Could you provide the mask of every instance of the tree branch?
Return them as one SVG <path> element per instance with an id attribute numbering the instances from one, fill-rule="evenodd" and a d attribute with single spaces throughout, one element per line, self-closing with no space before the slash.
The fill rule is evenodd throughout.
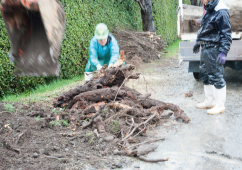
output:
<path id="1" fill-rule="evenodd" d="M 138 3 L 140 7 L 143 12 L 146 12 L 146 8 L 141 1 L 142 0 L 135 0 L 137 3 L 138 1 Z"/>

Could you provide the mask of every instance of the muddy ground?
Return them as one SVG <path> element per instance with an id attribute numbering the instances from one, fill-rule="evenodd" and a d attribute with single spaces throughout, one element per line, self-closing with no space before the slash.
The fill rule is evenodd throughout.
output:
<path id="1" fill-rule="evenodd" d="M 76 130 L 74 134 L 70 127 L 65 127 L 63 122 L 61 126 L 56 125 L 51 127 L 50 121 L 44 117 L 40 118 L 26 116 L 30 113 L 43 113 L 43 115 L 49 115 L 57 113 L 48 103 L 14 103 L 15 110 L 10 113 L 1 113 L 0 118 L 0 169 L 76 169 L 98 170 L 103 169 L 147 170 L 162 169 L 225 169 L 242 169 L 242 136 L 240 132 L 242 128 L 241 102 L 242 79 L 241 72 L 226 69 L 225 77 L 228 83 L 228 87 L 226 107 L 227 109 L 225 113 L 217 116 L 211 116 L 206 114 L 206 110 L 199 110 L 195 108 L 195 103 L 204 99 L 202 82 L 195 81 L 192 74 L 187 73 L 188 63 L 184 63 L 179 67 L 177 67 L 177 56 L 160 59 L 148 64 L 143 64 L 136 70 L 143 73 L 140 80 L 133 80 L 127 83 L 127 86 L 134 88 L 143 93 L 152 92 L 151 98 L 173 103 L 181 107 L 192 121 L 188 124 L 177 121 L 173 118 L 162 121 L 160 126 L 151 129 L 147 132 L 149 138 L 156 137 L 165 137 L 165 141 L 155 142 L 159 146 L 157 150 L 148 155 L 149 158 L 169 158 L 169 161 L 160 163 L 146 163 L 130 157 L 126 157 L 110 155 L 103 156 L 101 152 L 108 146 L 108 142 L 101 140 L 96 140 L 90 129 L 82 131 Z M 185 97 L 184 93 L 194 91 L 193 97 Z M 0 112 L 4 111 L 4 103 L 0 103 Z"/>

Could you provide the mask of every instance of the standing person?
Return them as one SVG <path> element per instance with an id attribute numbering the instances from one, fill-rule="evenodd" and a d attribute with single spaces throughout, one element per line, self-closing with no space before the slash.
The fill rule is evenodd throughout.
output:
<path id="1" fill-rule="evenodd" d="M 193 48 L 193 53 L 198 53 L 201 45 L 202 49 L 201 51 L 200 68 L 200 73 L 199 78 L 203 81 L 204 85 L 205 98 L 204 102 L 196 104 L 196 107 L 200 109 L 209 108 L 213 108 L 206 111 L 208 114 L 212 114 L 214 115 L 219 114 L 225 111 L 226 91 L 226 83 L 223 77 L 224 71 L 225 57 L 226 57 L 232 43 L 231 32 L 231 27 L 230 23 L 228 7 L 220 0 L 201 0 L 204 5 L 204 13 L 202 19 L 201 28 L 199 29 L 196 42 Z"/>
<path id="2" fill-rule="evenodd" d="M 85 79 L 86 81 L 90 80 L 93 76 L 93 71 L 99 71 L 102 67 L 105 63 L 106 64 L 110 67 L 118 60 L 120 55 L 119 52 L 119 48 L 118 43 L 114 36 L 110 34 L 108 29 L 106 25 L 102 23 L 101 23 L 96 26 L 95 32 L 95 36 L 91 39 L 89 49 L 89 59 L 85 68 Z"/>

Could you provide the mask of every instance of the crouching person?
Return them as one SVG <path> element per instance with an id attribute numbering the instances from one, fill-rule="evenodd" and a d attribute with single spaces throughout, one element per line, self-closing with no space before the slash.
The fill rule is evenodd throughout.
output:
<path id="1" fill-rule="evenodd" d="M 114 36 L 110 34 L 108 29 L 106 25 L 102 23 L 101 23 L 96 26 L 95 33 L 95 35 L 91 40 L 89 48 L 89 59 L 85 68 L 85 81 L 86 81 L 90 80 L 93 76 L 93 71 L 99 71 L 102 67 L 105 63 L 106 64 L 110 67 L 118 60 L 120 55 L 119 52 L 119 48 L 118 43 Z"/>
<path id="2" fill-rule="evenodd" d="M 221 113 L 225 111 L 226 91 L 226 83 L 223 77 L 224 73 L 224 69 L 225 59 L 230 48 L 232 42 L 231 33 L 231 28 L 228 9 L 224 3 L 220 0 L 202 0 L 204 4 L 205 9 L 204 14 L 202 18 L 201 28 L 198 32 L 196 44 L 194 45 L 193 52 L 195 53 L 199 52 L 200 45 L 202 48 L 201 52 L 200 67 L 200 73 L 199 78 L 203 81 L 204 85 L 205 98 L 204 102 L 196 104 L 196 107 L 201 109 L 208 108 L 213 108 L 206 111 L 209 114 L 217 114 Z"/>

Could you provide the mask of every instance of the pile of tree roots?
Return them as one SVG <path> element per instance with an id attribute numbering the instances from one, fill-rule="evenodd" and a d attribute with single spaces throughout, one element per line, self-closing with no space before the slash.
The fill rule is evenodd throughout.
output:
<path id="1" fill-rule="evenodd" d="M 92 80 L 89 81 L 82 85 L 63 93 L 53 101 L 54 107 L 69 108 L 70 112 L 69 115 L 59 115 L 62 116 L 68 116 L 70 125 L 73 130 L 78 129 L 92 128 L 97 137 L 101 137 L 110 142 L 109 143 L 103 152 L 103 154 L 112 154 L 127 155 L 137 157 L 142 160 L 151 162 L 166 161 L 169 159 L 148 160 L 144 155 L 154 150 L 158 146 L 150 145 L 147 146 L 147 143 L 151 143 L 162 139 L 154 139 L 147 141 L 139 141 L 140 138 L 145 139 L 147 129 L 157 124 L 162 119 L 169 119 L 174 113 L 174 117 L 188 123 L 190 120 L 184 112 L 177 106 L 171 103 L 167 103 L 149 98 L 152 94 L 142 94 L 134 89 L 125 86 L 125 83 L 130 79 L 138 79 L 140 74 L 141 73 L 132 73 L 136 66 L 129 64 L 121 67 L 122 62 L 121 61 L 118 67 L 108 68 L 106 64 L 103 67 Z M 164 110 L 170 110 L 169 114 L 163 114 Z M 57 120 L 62 118 L 56 117 Z"/>
<path id="2" fill-rule="evenodd" d="M 135 64 L 133 60 L 137 60 L 138 57 L 141 61 L 142 61 L 147 63 L 155 59 L 159 59 L 163 53 L 160 51 L 164 50 L 167 46 L 165 42 L 161 40 L 161 36 L 156 34 L 155 32 L 138 32 L 122 30 L 118 30 L 113 32 L 113 33 L 115 37 L 118 41 L 119 43 L 120 49 L 124 50 L 126 54 L 126 62 L 130 64 Z"/>

